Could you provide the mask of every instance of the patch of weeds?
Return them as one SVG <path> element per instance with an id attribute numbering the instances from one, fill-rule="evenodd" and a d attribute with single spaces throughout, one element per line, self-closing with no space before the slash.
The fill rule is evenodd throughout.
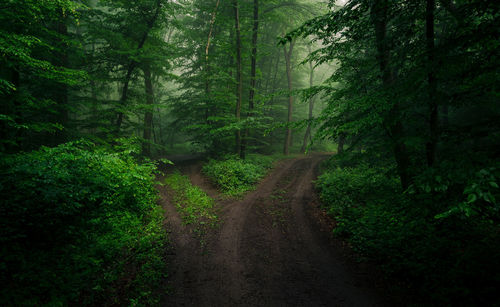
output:
<path id="1" fill-rule="evenodd" d="M 290 209 L 285 204 L 290 200 L 286 197 L 287 191 L 284 189 L 276 189 L 269 197 L 275 202 L 267 208 L 267 214 L 271 217 L 272 221 L 272 227 L 276 227 L 280 226 L 284 231 L 286 225 L 287 217 L 290 213 Z"/>
<path id="2" fill-rule="evenodd" d="M 199 187 L 192 185 L 188 177 L 177 173 L 166 176 L 165 183 L 173 192 L 173 201 L 182 219 L 184 225 L 194 225 L 194 230 L 193 231 L 200 239 L 200 243 L 204 246 L 205 242 L 202 238 L 208 228 L 214 228 L 218 226 L 219 219 L 215 212 L 215 201 L 211 198 Z"/>
<path id="3" fill-rule="evenodd" d="M 286 200 L 285 196 L 287 192 L 283 189 L 277 189 L 279 190 L 275 190 L 270 196 L 271 199 L 273 200 L 277 200 L 281 202 L 285 202 Z"/>

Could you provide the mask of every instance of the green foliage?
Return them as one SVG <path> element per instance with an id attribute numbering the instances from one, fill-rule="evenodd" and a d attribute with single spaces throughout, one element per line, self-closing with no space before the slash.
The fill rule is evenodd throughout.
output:
<path id="1" fill-rule="evenodd" d="M 407 291 L 408 287 L 417 294 L 421 303 L 432 303 L 438 305 L 471 304 L 486 304 L 493 301 L 496 293 L 494 285 L 500 281 L 498 275 L 489 272 L 498 272 L 500 268 L 498 261 L 500 254 L 498 224 L 498 216 L 479 214 L 496 212 L 486 199 L 470 202 L 469 193 L 476 193 L 490 200 L 485 191 L 496 190 L 491 172 L 482 170 L 468 180 L 462 176 L 453 176 L 464 171 L 450 171 L 450 177 L 437 177 L 433 185 L 422 185 L 433 180 L 421 178 L 414 183 L 412 190 L 419 186 L 424 189 L 403 194 L 400 190 L 396 176 L 382 168 L 367 167 L 362 164 L 346 168 L 330 167 L 318 178 L 317 185 L 323 205 L 336 222 L 335 233 L 348 240 L 355 251 L 365 258 L 379 265 L 387 276 L 404 283 L 399 283 L 400 290 Z M 465 211 L 451 210 L 445 214 L 440 214 L 447 208 L 445 204 L 465 202 L 478 214 L 467 216 Z M 456 190 L 465 191 L 463 196 L 457 197 Z M 463 178 L 468 184 L 460 183 Z M 489 205 L 488 211 L 484 205 Z"/>
<path id="2" fill-rule="evenodd" d="M 211 160 L 203 166 L 203 171 L 221 190 L 224 193 L 231 196 L 239 196 L 252 189 L 257 182 L 265 175 L 272 164 L 273 158 L 269 156 L 255 155 L 250 155 L 247 159 L 243 160 L 236 157 L 230 157 L 224 160 Z"/>
<path id="3" fill-rule="evenodd" d="M 214 211 L 215 209 L 215 202 L 200 188 L 191 184 L 189 178 L 178 173 L 167 175 L 165 182 L 173 191 L 173 200 L 185 224 L 193 224 L 200 229 L 204 225 L 215 227 L 218 222 L 218 218 Z"/>
<path id="4" fill-rule="evenodd" d="M 437 215 L 436 218 L 445 218 L 455 214 L 458 214 L 467 219 L 472 217 L 489 220 L 490 221 L 500 221 L 500 205 L 497 200 L 500 196 L 499 185 L 498 186 L 500 171 L 496 168 L 492 167 L 487 169 L 481 169 L 471 176 L 467 183 L 463 192 L 463 199 L 446 211 Z M 451 183 L 449 182 L 442 182 L 442 176 L 435 176 L 437 183 L 440 183 L 440 191 L 445 192 Z"/>
<path id="5" fill-rule="evenodd" d="M 138 165 L 129 155 L 108 153 L 89 143 L 75 142 L 15 156 L 3 156 L 1 160 L 0 193 L 0 224 L 2 229 L 0 267 L 2 278 L 1 305 L 10 305 L 13 301 L 18 305 L 81 305 L 128 304 L 134 301 L 144 304 L 153 304 L 159 296 L 155 292 L 166 272 L 162 255 L 166 239 L 162 224 L 163 214 L 156 204 L 157 194 L 154 188 L 153 164 Z"/>
<path id="6" fill-rule="evenodd" d="M 69 88 L 73 88 L 86 79 L 86 75 L 83 71 L 76 69 L 70 69 L 68 65 L 68 53 L 82 47 L 68 34 L 67 27 L 75 25 L 78 16 L 77 9 L 81 9 L 81 4 L 71 0 L 51 1 L 36 1 L 31 0 L 22 2 L 16 1 L 3 1 L 1 5 L 0 26 L 0 67 L 0 98 L 2 105 L 0 112 L 0 124 L 2 128 L 2 139 L 0 139 L 0 151 L 14 152 L 20 149 L 31 149 L 41 144 L 43 139 L 47 145 L 56 133 L 61 139 L 65 137 L 63 131 L 67 123 L 65 115 L 68 111 L 68 106 L 63 104 L 64 98 Z"/>
<path id="7" fill-rule="evenodd" d="M 318 179 L 316 185 L 320 192 L 320 198 L 323 203 L 328 204 L 328 213 L 335 217 L 338 224 L 335 230 L 340 233 L 350 232 L 348 227 L 351 227 L 350 221 L 359 218 L 359 207 L 375 204 L 382 198 L 384 198 L 388 195 L 393 195 L 393 197 L 397 197 L 399 190 L 399 182 L 395 179 L 386 175 L 387 171 L 381 168 L 378 169 L 363 166 L 354 168 L 336 168 L 321 175 Z"/>

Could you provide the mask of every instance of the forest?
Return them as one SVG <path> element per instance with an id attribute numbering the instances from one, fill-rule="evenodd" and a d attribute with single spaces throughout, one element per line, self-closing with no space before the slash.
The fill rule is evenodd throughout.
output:
<path id="1" fill-rule="evenodd" d="M 0 284 L 0 306 L 500 306 L 500 253 L 500 1 L 477 0 L 0 0 Z"/>

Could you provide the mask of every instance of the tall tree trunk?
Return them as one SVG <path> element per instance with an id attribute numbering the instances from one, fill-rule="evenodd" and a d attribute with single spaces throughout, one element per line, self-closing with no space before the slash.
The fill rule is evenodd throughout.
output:
<path id="1" fill-rule="evenodd" d="M 393 82 L 393 76 L 389 64 L 390 52 L 387 39 L 388 5 L 388 0 L 375 0 L 371 8 L 370 12 L 375 31 L 376 39 L 377 58 L 382 76 L 382 80 L 385 90 L 389 91 Z M 398 102 L 389 101 L 392 105 L 384 122 L 388 129 L 393 142 L 393 152 L 397 165 L 398 173 L 400 177 L 402 187 L 405 191 L 410 183 L 410 177 L 409 170 L 410 162 L 407 150 L 403 138 L 403 125 L 401 121 L 401 114 Z"/>
<path id="2" fill-rule="evenodd" d="M 68 141 L 68 131 L 67 131 L 69 122 L 68 91 L 68 86 L 65 84 L 59 84 L 55 93 L 55 100 L 57 104 L 57 112 L 58 112 L 56 120 L 63 128 L 59 130 L 51 137 L 53 146 L 54 145 Z M 59 46 L 60 52 L 55 53 L 57 57 L 55 60 L 55 65 L 67 68 L 69 67 L 68 52 L 68 48 L 63 39 L 62 39 Z M 62 10 L 60 10 L 60 20 L 57 24 L 57 33 L 65 38 L 68 34 L 66 19 Z"/>
<path id="3" fill-rule="evenodd" d="M 239 124 L 241 116 L 242 92 L 242 70 L 241 47 L 241 37 L 240 30 L 239 11 L 239 7 L 238 0 L 233 0 L 234 11 L 235 25 L 236 47 L 236 97 L 237 97 L 235 114 L 237 123 Z M 236 150 L 237 154 L 242 158 L 241 149 L 241 132 L 239 128 L 238 128 L 235 134 Z"/>
<path id="4" fill-rule="evenodd" d="M 121 92 L 120 105 L 124 108 L 127 100 L 127 98 L 129 85 L 133 71 L 139 63 L 132 59 L 129 63 Z M 150 32 L 154 26 L 155 23 L 158 18 L 161 8 L 161 0 L 156 0 L 156 9 L 154 14 L 152 18 L 147 22 L 147 26 L 146 30 L 143 34 L 136 49 L 138 50 L 142 49 L 148 37 Z M 115 134 L 118 135 L 121 128 L 122 122 L 123 124 L 124 115 L 123 111 L 119 111 L 117 117 L 115 128 Z"/>
<path id="5" fill-rule="evenodd" d="M 340 133 L 338 140 L 337 154 L 342 154 L 344 151 L 344 147 L 346 139 L 346 133 Z"/>
<path id="6" fill-rule="evenodd" d="M 430 116 L 429 120 L 430 138 L 426 145 L 427 163 L 430 168 L 436 163 L 436 153 L 439 134 L 439 127 L 438 120 L 439 122 L 438 106 L 436 94 L 437 90 L 437 82 L 434 71 L 435 67 L 435 48 L 434 20 L 435 0 L 426 0 L 426 43 L 428 75 L 428 88 Z"/>
<path id="7" fill-rule="evenodd" d="M 144 118 L 144 125 L 143 136 L 144 140 L 142 144 L 142 153 L 144 156 L 151 157 L 151 138 L 152 130 L 153 112 L 152 114 L 154 103 L 154 96 L 152 82 L 151 73 L 149 65 L 144 65 L 143 69 L 144 75 L 145 86 L 146 98 L 146 104 L 147 106 Z"/>
<path id="8" fill-rule="evenodd" d="M 210 117 L 211 102 L 210 104 L 210 69 L 209 56 L 209 52 L 211 45 L 211 39 L 216 18 L 218 8 L 221 0 L 217 0 L 210 22 L 210 26 L 205 51 L 205 93 L 206 103 L 205 116 L 205 120 L 210 126 L 211 122 L 207 119 Z"/>
<path id="9" fill-rule="evenodd" d="M 253 4 L 253 19 L 252 40 L 251 63 L 250 89 L 249 92 L 249 110 L 247 115 L 247 119 L 253 116 L 256 81 L 257 52 L 258 33 L 259 25 L 259 9 L 258 0 L 254 0 Z M 250 136 L 250 132 L 248 128 L 246 128 L 242 142 L 241 155 L 244 160 L 245 156 L 246 146 L 248 141 L 248 137 Z"/>
<path id="10" fill-rule="evenodd" d="M 284 144 L 284 155 L 289 155 L 292 137 L 292 131 L 291 127 L 292 119 L 293 107 L 292 82 L 291 61 L 292 51 L 293 53 L 294 40 L 290 41 L 289 50 L 287 51 L 286 45 L 283 46 L 285 59 L 287 79 L 288 83 L 288 92 L 289 90 L 288 99 L 288 112 L 287 123 L 286 136 Z"/>
<path id="11" fill-rule="evenodd" d="M 276 62 L 274 66 L 274 70 L 274 74 L 272 78 L 272 87 L 270 92 L 272 94 L 269 103 L 269 112 L 268 116 L 272 118 L 273 109 L 274 101 L 275 103 L 275 98 L 274 94 L 276 90 L 276 88 L 278 84 L 278 75 L 279 65 L 281 58 L 281 52 L 278 52 L 277 56 L 276 57 Z M 269 135 L 270 139 L 270 146 L 273 147 L 275 142 L 275 135 L 274 131 L 275 130 L 271 131 Z M 270 70 L 269 74 L 272 75 L 273 71 L 271 67 Z M 266 88 L 266 93 L 269 93 L 267 90 Z"/>
<path id="12" fill-rule="evenodd" d="M 98 111 L 98 105 L 97 98 L 98 100 L 97 91 L 97 86 L 94 78 L 90 77 L 90 86 L 92 102 L 91 107 L 91 114 L 90 119 L 92 122 L 91 128 L 90 129 L 90 133 L 95 134 L 96 134 L 97 130 L 98 122 L 99 118 Z M 92 43 L 92 54 L 94 54 L 95 50 L 95 43 Z"/>
<path id="13" fill-rule="evenodd" d="M 272 87 L 270 93 L 273 94 L 274 94 L 276 90 L 276 88 L 278 84 L 278 75 L 279 65 L 281 58 L 281 53 L 278 53 L 276 58 L 276 62 L 274 68 L 274 74 L 272 80 Z M 269 103 L 270 107 L 273 105 L 275 100 L 275 97 L 276 96 L 272 95 Z M 273 72 L 272 67 L 270 70 L 270 74 Z M 272 108 L 271 108 L 270 108 L 270 112 L 272 112 Z M 266 88 L 266 93 L 268 93 L 267 90 Z"/>
<path id="14" fill-rule="evenodd" d="M 308 123 L 305 134 L 304 135 L 303 144 L 301 149 L 301 153 L 305 153 L 305 150 L 307 146 L 308 140 L 310 138 L 311 134 L 311 123 L 313 116 L 314 101 L 316 96 L 309 98 L 309 110 Z M 311 89 L 313 85 L 314 71 L 314 67 L 311 60 L 310 60 L 309 65 L 310 70 L 309 79 L 309 86 Z M 308 49 L 309 55 L 311 52 L 311 48 L 309 44 Z"/>

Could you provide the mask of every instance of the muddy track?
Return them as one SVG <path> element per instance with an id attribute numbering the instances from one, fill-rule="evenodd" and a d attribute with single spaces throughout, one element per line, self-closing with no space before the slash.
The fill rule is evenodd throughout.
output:
<path id="1" fill-rule="evenodd" d="M 359 277 L 350 270 L 336 250 L 328 241 L 328 236 L 321 232 L 316 215 L 317 201 L 313 188 L 313 181 L 317 176 L 319 163 L 327 156 L 315 155 L 282 161 L 259 185 L 257 189 L 238 201 L 219 200 L 221 224 L 218 229 L 206 234 L 203 247 L 196 237 L 190 234 L 190 229 L 182 225 L 166 194 L 162 190 L 162 202 L 167 212 L 167 227 L 171 230 L 170 237 L 173 243 L 173 251 L 171 257 L 171 270 L 168 282 L 171 293 L 165 296 L 162 305 L 167 306 L 378 306 L 375 296 Z M 189 172 L 195 183 L 204 184 L 197 169 L 190 168 Z M 208 192 L 213 196 L 214 191 L 209 188 Z"/>

